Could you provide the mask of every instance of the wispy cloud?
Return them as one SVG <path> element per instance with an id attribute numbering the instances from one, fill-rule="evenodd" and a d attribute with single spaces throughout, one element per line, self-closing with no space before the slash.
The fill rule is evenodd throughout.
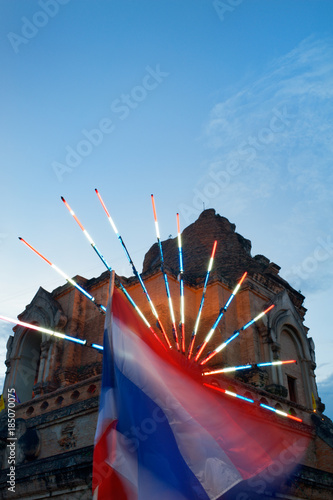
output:
<path id="1" fill-rule="evenodd" d="M 274 61 L 265 73 L 227 99 L 215 105 L 205 126 L 204 135 L 212 151 L 220 161 L 238 157 L 239 161 L 251 163 L 252 176 L 254 170 L 263 171 L 264 167 L 268 170 L 277 169 L 282 173 L 289 173 L 288 178 L 281 184 L 281 188 L 286 188 L 286 184 L 299 191 L 318 192 L 329 173 L 323 166 L 327 166 L 332 152 L 332 117 L 333 105 L 331 99 L 333 95 L 333 40 L 317 40 L 310 38 L 303 41 L 290 53 Z M 260 129 L 268 128 L 275 109 L 279 110 L 284 116 L 287 126 L 278 130 L 260 140 Z M 249 146 L 257 150 L 257 157 L 252 160 L 248 160 L 252 155 L 245 152 L 241 145 L 245 141 Z M 251 138 L 256 139 L 257 144 L 251 144 Z M 276 122 L 276 130 L 280 126 Z"/>
<path id="2" fill-rule="evenodd" d="M 326 238 L 328 234 L 327 222 L 332 216 L 333 203 L 332 199 L 333 183 L 332 157 L 333 149 L 333 40 L 310 37 L 301 42 L 294 50 L 275 60 L 266 68 L 265 72 L 230 92 L 229 96 L 214 106 L 204 126 L 201 139 L 207 148 L 207 156 L 202 177 L 193 188 L 192 201 L 186 206 L 180 207 L 186 219 L 195 219 L 203 206 L 228 207 L 228 213 L 237 216 L 243 213 L 255 217 L 263 213 L 278 214 L 274 221 L 274 231 L 280 236 L 281 246 L 279 250 L 284 260 L 280 264 L 290 267 L 301 263 L 316 249 L 318 237 Z M 317 287 L 326 286 L 324 274 L 315 284 L 311 275 L 312 283 L 302 283 L 302 292 L 309 285 L 312 291 Z M 333 258 L 322 264 L 322 269 L 333 269 Z"/>

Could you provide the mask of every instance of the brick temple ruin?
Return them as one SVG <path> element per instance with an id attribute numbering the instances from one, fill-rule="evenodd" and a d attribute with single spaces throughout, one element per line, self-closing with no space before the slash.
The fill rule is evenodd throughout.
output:
<path id="1" fill-rule="evenodd" d="M 303 423 L 293 422 L 299 433 L 311 432 L 312 439 L 302 464 L 282 488 L 279 498 L 294 498 L 326 500 L 333 498 L 333 424 L 324 414 L 325 407 L 318 394 L 315 376 L 315 348 L 304 322 L 304 296 L 289 285 L 279 274 L 280 267 L 262 255 L 251 256 L 251 242 L 235 232 L 235 226 L 211 209 L 203 211 L 197 221 L 186 228 L 182 234 L 184 259 L 185 307 L 187 342 L 188 346 L 198 311 L 209 257 L 214 240 L 218 241 L 216 257 L 209 281 L 196 346 L 202 342 L 244 271 L 248 272 L 247 278 L 218 327 L 210 348 L 215 347 L 271 303 L 275 305 L 273 310 L 236 339 L 230 346 L 211 360 L 209 367 L 233 366 L 282 359 L 297 359 L 297 364 L 252 369 L 228 375 L 215 375 L 210 381 L 218 386 L 226 383 L 234 391 L 302 419 Z M 3 499 L 39 499 L 52 497 L 60 499 L 91 499 L 93 441 L 97 419 L 103 353 L 16 326 L 7 343 L 6 375 L 3 393 L 14 386 L 21 403 L 16 405 L 17 449 L 16 486 L 15 494 L 7 491 L 7 411 L 0 413 L 0 491 Z M 104 316 L 72 286 L 66 284 L 50 292 L 40 288 L 26 309 L 18 316 L 20 320 L 57 330 L 99 344 L 103 343 Z M 158 246 L 154 244 L 144 258 L 142 276 L 172 342 L 170 317 L 160 265 Z M 179 316 L 179 271 L 177 241 L 174 237 L 163 242 L 165 264 L 177 320 Z M 95 297 L 98 303 L 107 304 L 110 275 L 107 271 L 96 278 L 88 279 L 76 275 L 75 280 Z M 120 277 L 122 283 L 153 325 L 155 320 L 137 279 Z M 242 500 L 270 498 L 274 474 L 259 491 L 246 484 Z M 284 426 L 284 419 L 272 413 L 267 416 L 279 426 Z M 318 410 L 313 411 L 313 397 Z"/>

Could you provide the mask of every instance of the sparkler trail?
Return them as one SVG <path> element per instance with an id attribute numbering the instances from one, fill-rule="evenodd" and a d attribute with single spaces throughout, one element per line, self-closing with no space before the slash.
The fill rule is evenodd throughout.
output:
<path id="1" fill-rule="evenodd" d="M 234 392 L 221 388 L 216 387 L 216 386 L 204 383 L 203 385 L 218 392 L 240 399 L 249 403 L 255 403 L 255 401 L 249 398 L 240 395 Z M 281 416 L 286 417 L 299 422 L 304 422 L 299 418 L 282 411 L 276 409 L 267 405 L 263 404 L 259 402 L 261 408 L 263 408 L 274 412 L 280 415 Z"/>
<path id="2" fill-rule="evenodd" d="M 156 211 L 155 203 L 153 194 L 151 195 L 154 217 L 156 234 L 160 253 L 161 266 L 161 270 L 163 274 L 165 285 L 168 300 L 170 315 L 171 317 L 172 329 L 176 345 L 178 352 L 180 349 L 177 331 L 174 313 L 172 302 L 167 275 L 164 269 L 164 259 L 162 246 L 161 242 L 159 229 Z"/>
<path id="3" fill-rule="evenodd" d="M 163 275 L 168 301 L 174 339 L 178 351 L 185 355 L 185 313 L 183 253 L 179 217 L 177 212 L 177 229 L 179 268 L 180 296 L 180 340 L 178 336 L 167 273 L 164 268 L 165 263 L 156 210 L 154 196 L 151 195 L 156 233 L 161 263 L 160 267 Z M 0 321 L 4 321 L 57 338 L 97 350 L 103 352 L 103 346 L 98 344 L 53 330 L 0 315 Z M 133 271 L 143 290 L 167 344 L 170 349 L 171 344 L 161 322 L 141 276 L 137 271 L 125 244 L 114 223 L 97 189 L 94 189 L 105 211 L 109 221 L 116 235 L 120 242 Z M 202 376 L 209 376 L 245 370 L 296 363 L 296 360 L 276 360 L 272 361 L 220 368 L 211 370 L 203 369 Z M 105 313 L 107 309 L 103 305 L 96 303 L 96 299 L 86 290 L 22 238 L 18 237 L 22 242 L 55 270 L 59 274 L 97 307 L 101 312 Z M 191 338 L 187 358 L 191 359 L 203 308 L 210 274 L 216 253 L 217 241 L 214 242 L 203 287 L 202 295 L 197 316 Z M 229 390 L 204 383 L 206 387 L 250 404 L 255 404 L 259 408 L 273 412 L 283 417 L 299 422 L 303 421 L 299 418 L 253 399 L 241 395 Z M 271 305 L 232 334 L 229 338 L 207 355 L 199 364 L 204 365 L 248 328 L 271 310 L 275 305 Z M 239 290 L 247 275 L 246 271 L 221 310 L 218 316 L 195 357 L 196 363 L 212 337 L 219 323 Z M 64 204 L 82 231 L 92 247 L 107 269 L 112 273 L 112 268 L 101 253 L 93 240 L 65 199 L 61 197 Z M 119 279 L 117 279 L 119 287 L 158 341 L 166 348 L 142 312 L 131 297 Z M 115 277 L 111 279 L 113 286 Z"/>
<path id="4" fill-rule="evenodd" d="M 98 190 L 96 188 L 95 191 L 102 206 L 103 207 L 111 226 L 113 229 L 117 237 L 120 242 L 128 260 L 132 268 L 134 274 L 137 278 L 148 301 L 152 311 L 156 319 L 160 329 L 169 348 L 171 348 L 171 344 L 163 326 L 145 285 L 132 260 L 125 244 L 115 225 L 115 224 Z"/>
<path id="5" fill-rule="evenodd" d="M 205 348 L 208 343 L 211 339 L 216 329 L 224 314 L 227 310 L 230 304 L 240 288 L 247 275 L 247 272 L 245 272 L 233 291 L 225 305 L 220 311 L 218 316 L 211 329 L 208 333 L 203 343 L 197 353 L 195 357 L 195 361 L 199 361 L 198 360 Z"/>
<path id="6" fill-rule="evenodd" d="M 66 207 L 83 232 L 85 236 L 98 256 L 101 260 L 107 269 L 111 272 L 112 270 L 111 268 L 99 250 L 91 237 L 87 231 L 83 226 L 74 212 L 69 205 L 65 199 L 61 196 L 61 199 L 64 203 Z"/>
<path id="7" fill-rule="evenodd" d="M 179 213 L 177 213 L 177 233 L 178 245 L 179 263 L 180 273 L 179 271 L 180 287 L 180 318 L 181 340 L 181 350 L 184 355 L 185 353 L 185 311 L 184 288 L 183 274 L 184 270 L 183 265 L 182 242 L 181 237 L 179 217 Z"/>
<path id="8" fill-rule="evenodd" d="M 246 329 L 270 311 L 274 306 L 275 305 L 271 305 L 271 306 L 251 320 L 241 328 L 240 329 L 235 331 L 233 335 L 230 337 L 213 351 L 205 358 L 201 361 L 200 365 L 204 365 L 218 353 L 223 349 L 233 340 L 240 334 L 240 332 L 245 330 Z"/>
<path id="9" fill-rule="evenodd" d="M 42 327 L 21 321 L 17 319 L 13 319 L 5 316 L 0 315 L 0 320 L 1 320 L 25 327 L 33 330 L 53 336 L 59 338 L 89 347 L 100 350 L 103 350 L 103 347 L 97 344 L 87 344 L 87 341 L 74 337 L 52 330 Z"/>
<path id="10" fill-rule="evenodd" d="M 105 266 L 112 273 L 112 269 L 97 247 L 95 243 L 76 215 L 64 198 L 61 195 L 61 198 L 67 208 L 81 229 L 94 250 Z M 117 278 L 117 284 L 125 295 L 126 297 L 134 308 L 157 339 L 160 340 L 156 333 L 140 309 L 136 304 L 132 298 L 119 280 Z"/>
<path id="11" fill-rule="evenodd" d="M 95 298 L 89 293 L 85 290 L 79 285 L 71 278 L 67 275 L 59 268 L 54 264 L 51 262 L 46 258 L 31 245 L 24 240 L 23 238 L 19 237 L 20 242 L 21 241 L 28 247 L 36 254 L 52 267 L 52 268 L 74 287 L 94 304 L 98 309 L 104 313 L 106 312 L 106 307 L 100 304 L 96 303 Z"/>
<path id="12" fill-rule="evenodd" d="M 193 348 L 197 331 L 199 326 L 200 320 L 201 315 L 204 304 L 207 285 L 210 273 L 213 263 L 215 255 L 217 245 L 217 241 L 215 240 L 212 251 L 204 284 L 202 296 L 200 304 L 199 309 L 194 328 L 192 334 L 189 350 L 188 355 L 188 359 L 190 359 L 192 355 Z"/>
<path id="13" fill-rule="evenodd" d="M 204 383 L 203 385 L 210 388 L 227 395 L 246 401 L 250 403 L 254 403 L 254 400 L 251 399 L 240 395 L 234 392 L 208 384 Z"/>
<path id="14" fill-rule="evenodd" d="M 211 371 L 204 372 L 203 375 L 204 376 L 212 375 L 216 374 L 234 372 L 239 370 L 243 370 L 250 369 L 255 367 L 259 367 L 278 366 L 278 365 L 295 363 L 298 361 L 294 360 L 289 360 L 281 361 L 279 360 L 277 361 L 260 363 L 250 364 L 224 368 Z"/>
<path id="15" fill-rule="evenodd" d="M 269 406 L 262 403 L 260 403 L 260 407 L 261 407 L 274 412 L 280 415 L 291 419 L 300 422 L 302 422 L 302 419 L 299 418 L 287 413 L 277 409 Z"/>

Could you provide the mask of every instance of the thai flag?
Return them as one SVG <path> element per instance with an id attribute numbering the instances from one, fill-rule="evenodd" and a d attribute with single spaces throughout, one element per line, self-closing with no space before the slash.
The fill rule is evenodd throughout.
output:
<path id="1" fill-rule="evenodd" d="M 104 336 L 103 369 L 99 417 L 96 431 L 93 470 L 93 486 L 94 500 L 213 500 L 218 498 L 238 483 L 254 476 L 273 464 L 280 453 L 290 448 L 301 437 L 285 428 L 283 432 L 267 416 L 262 409 L 222 396 L 203 386 L 199 368 L 186 366 L 185 357 L 175 351 L 166 351 L 139 318 L 121 293 L 115 288 L 112 300 L 112 309 L 108 308 Z M 300 457 L 295 451 L 289 467 Z"/>
<path id="2" fill-rule="evenodd" d="M 16 401 L 19 405 L 21 402 L 18 397 L 15 388 L 14 391 L 14 395 L 15 403 Z"/>

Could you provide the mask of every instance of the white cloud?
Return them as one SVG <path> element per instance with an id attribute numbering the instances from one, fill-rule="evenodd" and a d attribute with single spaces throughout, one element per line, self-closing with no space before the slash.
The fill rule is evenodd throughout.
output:
<path id="1" fill-rule="evenodd" d="M 230 89 L 228 95 L 214 105 L 203 128 L 201 140 L 206 147 L 206 157 L 202 167 L 202 176 L 193 187 L 191 199 L 187 198 L 183 215 L 190 223 L 198 216 L 204 203 L 207 208 L 213 207 L 232 222 L 236 222 L 237 229 L 244 237 L 252 239 L 253 253 L 262 253 L 281 266 L 281 275 L 308 296 L 306 306 L 309 310 L 305 319 L 317 344 L 318 362 L 330 361 L 326 346 L 330 339 L 330 319 L 325 320 L 325 300 L 333 294 L 333 250 L 319 243 L 333 237 L 331 221 L 333 209 L 333 171 L 332 167 L 333 145 L 333 40 L 310 37 L 301 42 L 291 51 L 273 61 L 262 74 L 258 74 L 244 82 L 244 78 L 237 88 Z M 321 371 L 321 378 L 332 372 L 332 363 Z M 299 275 L 292 270 L 300 268 L 302 279 Z"/>
<path id="2" fill-rule="evenodd" d="M 297 264 L 298 259 L 304 259 L 314 248 L 318 235 L 327 233 L 327 222 L 332 216 L 333 169 L 331 164 L 333 149 L 333 39 L 320 40 L 310 37 L 299 44 L 294 50 L 272 62 L 264 74 L 230 93 L 229 97 L 215 105 L 203 130 L 202 139 L 208 146 L 208 156 L 203 177 L 195 186 L 209 202 L 209 206 L 228 208 L 228 213 L 239 220 L 239 215 L 261 216 L 263 209 L 268 213 L 277 215 L 274 230 L 280 234 L 281 254 L 291 256 L 290 264 Z M 207 186 L 213 182 L 211 173 L 226 173 L 215 194 L 212 188 L 210 194 Z M 290 253 L 290 248 L 298 250 Z"/>

